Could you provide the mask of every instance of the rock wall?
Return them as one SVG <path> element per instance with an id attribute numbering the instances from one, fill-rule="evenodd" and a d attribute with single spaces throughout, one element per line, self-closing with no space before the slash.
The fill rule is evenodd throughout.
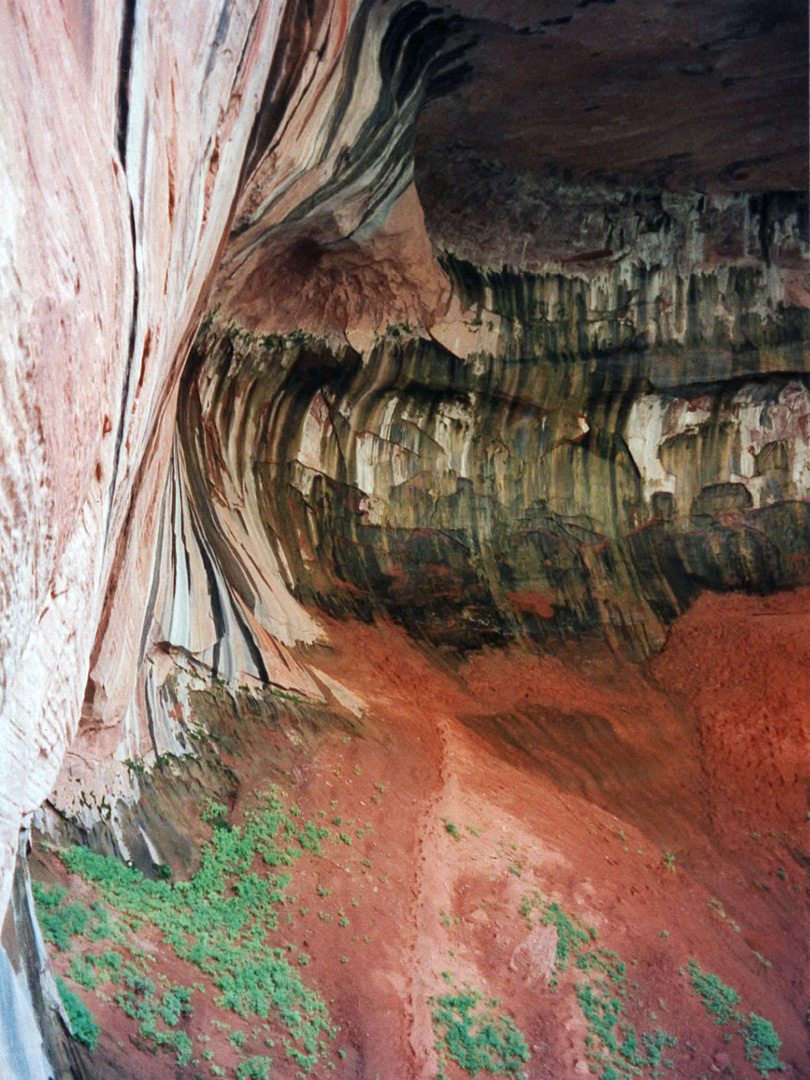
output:
<path id="1" fill-rule="evenodd" d="M 602 632 L 643 655 L 661 646 L 668 625 L 703 588 L 764 590 L 793 586 L 806 579 L 810 525 L 810 389 L 806 376 L 745 374 L 725 381 L 691 380 L 682 356 L 639 353 L 561 360 L 482 355 L 466 363 L 432 341 L 387 337 L 365 356 L 308 343 L 246 343 L 226 335 L 201 339 L 188 372 L 179 423 L 196 501 L 215 509 L 206 522 L 209 549 L 236 531 L 231 519 L 244 517 L 271 555 L 246 562 L 244 545 L 222 554 L 232 562 L 239 551 L 248 591 L 257 592 L 262 578 L 251 567 L 269 568 L 306 607 L 365 617 L 382 610 L 433 641 L 474 648 L 527 635 L 536 640 Z M 200 488 L 199 481 L 218 474 L 204 463 L 225 460 L 233 487 Z"/>
<path id="2" fill-rule="evenodd" d="M 257 2 L 235 6 L 196 2 L 176 12 L 159 3 L 4 5 L 0 29 L 7 46 L 2 72 L 0 287 L 3 296 L 0 453 L 3 463 L 0 545 L 3 596 L 0 641 L 0 910 L 8 904 L 20 820 L 31 814 L 50 790 L 78 723 L 91 663 L 105 672 L 89 682 L 89 697 L 115 712 L 130 699 L 136 675 L 141 608 L 148 585 L 159 505 L 170 455 L 178 377 L 232 213 L 273 63 L 275 78 L 290 65 L 277 47 L 285 8 Z M 352 4 L 316 5 L 339 42 L 351 18 Z M 3 1075 L 15 1076 L 11 1044 L 5 1042 Z"/>
<path id="3" fill-rule="evenodd" d="M 401 11 L 368 2 L 353 8 L 339 5 L 289 8 L 277 28 L 280 45 L 266 75 L 259 119 L 244 144 L 243 187 L 215 283 L 217 306 L 249 318 L 266 311 L 276 323 L 307 318 L 325 330 L 362 339 L 394 315 L 424 323 L 446 308 L 449 291 L 443 271 L 434 260 L 412 179 L 414 131 L 418 112 L 426 97 L 452 84 L 460 50 L 449 47 L 455 26 L 423 4 L 408 5 Z M 232 519 L 224 536 L 212 536 L 201 496 L 189 502 L 188 485 L 209 492 L 208 462 L 187 469 L 179 443 L 171 448 L 177 378 L 156 413 L 162 426 L 150 442 L 132 512 L 118 545 L 117 558 L 94 643 L 78 743 L 74 742 L 56 786 L 59 806 L 92 816 L 118 795 L 137 796 L 137 786 L 125 760 L 183 750 L 177 721 L 166 718 L 183 704 L 161 688 L 180 651 L 227 677 L 273 677 L 288 687 L 318 695 L 311 678 L 291 661 L 284 645 L 318 636 L 316 627 L 278 580 L 272 551 L 248 518 Z M 225 492 L 242 483 L 237 470 L 229 477 L 227 452 L 216 482 Z M 186 353 L 181 347 L 172 369 L 176 377 Z"/>
<path id="4" fill-rule="evenodd" d="M 256 337 L 220 325 L 199 338 L 189 369 L 179 420 L 184 459 L 198 482 L 217 474 L 209 463 L 224 463 L 239 498 L 217 499 L 218 536 L 234 532 L 221 522 L 238 508 L 250 513 L 252 535 L 265 537 L 279 578 L 307 605 L 368 616 L 379 607 L 432 638 L 472 645 L 527 633 L 535 637 L 607 630 L 612 639 L 648 651 L 661 645 L 666 626 L 703 587 L 768 589 L 800 583 L 806 575 L 809 407 L 807 376 L 784 373 L 806 369 L 807 309 L 785 304 L 785 277 L 762 264 L 679 273 L 677 259 L 581 275 L 484 271 L 445 256 L 444 265 L 468 318 L 458 327 L 439 321 L 429 339 L 391 325 L 364 354 L 305 338 Z M 470 356 L 459 355 L 463 331 Z"/>

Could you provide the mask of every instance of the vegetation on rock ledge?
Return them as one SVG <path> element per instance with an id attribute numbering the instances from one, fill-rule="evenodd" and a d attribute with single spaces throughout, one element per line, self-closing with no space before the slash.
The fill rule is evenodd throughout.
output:
<path id="1" fill-rule="evenodd" d="M 203 982 L 179 983 L 153 971 L 154 959 L 136 944 L 135 934 L 154 928 L 179 960 L 208 978 L 219 993 L 214 1004 L 244 1020 L 273 1021 L 281 1027 L 285 1057 L 307 1074 L 325 1057 L 336 1032 L 322 997 L 302 982 L 298 962 L 290 963 L 288 950 L 267 940 L 278 927 L 278 912 L 294 900 L 285 893 L 291 876 L 284 870 L 306 854 L 317 854 L 328 830 L 309 821 L 300 822 L 298 807 L 283 805 L 281 792 L 274 788 L 258 796 L 242 827 L 228 825 L 224 806 L 211 802 L 202 818 L 212 827 L 212 839 L 202 847 L 200 869 L 187 881 L 149 880 L 138 870 L 78 845 L 58 852 L 67 869 L 89 883 L 116 914 L 113 918 L 101 900 L 90 907 L 80 901 L 65 902 L 68 891 L 61 885 L 49 890 L 35 882 L 34 893 L 44 937 L 62 951 L 70 951 L 77 936 L 90 942 L 110 939 L 127 951 L 83 949 L 72 958 L 69 976 L 77 984 L 97 992 L 107 983 L 116 988 L 114 1001 L 137 1025 L 141 1044 L 174 1052 L 178 1068 L 206 1063 L 213 1077 L 225 1074 L 210 1052 L 194 1045 L 182 1024 L 193 1012 L 193 995 L 206 992 Z M 75 1037 L 94 1050 L 100 1032 L 85 1004 L 60 980 L 61 992 Z M 267 1078 L 272 1058 L 252 1052 L 236 1067 L 237 1078 Z M 266 1023 L 249 1037 L 269 1047 L 273 1038 L 260 1036 L 269 1027 Z"/>

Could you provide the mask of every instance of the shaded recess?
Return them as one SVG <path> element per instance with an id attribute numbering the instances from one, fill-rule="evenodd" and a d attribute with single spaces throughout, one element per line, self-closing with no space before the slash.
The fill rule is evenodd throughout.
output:
<path id="1" fill-rule="evenodd" d="M 455 188 L 456 210 L 470 210 L 476 183 L 489 171 L 526 173 L 550 179 L 685 191 L 778 191 L 805 188 L 808 139 L 806 61 L 808 32 L 805 6 L 798 0 L 775 4 L 760 0 L 711 0 L 702 4 L 654 0 L 585 3 L 563 0 L 538 5 L 530 0 L 456 0 L 445 7 L 462 14 L 478 43 L 468 58 L 475 77 L 450 98 L 432 104 L 420 118 L 417 148 L 417 181 L 424 190 L 428 219 L 432 219 L 433 187 L 449 164 L 468 162 L 470 187 Z"/>
<path id="2" fill-rule="evenodd" d="M 537 641 L 601 633 L 644 654 L 661 646 L 667 625 L 704 589 L 768 592 L 806 582 L 810 526 L 807 498 L 810 402 L 807 376 L 785 373 L 803 358 L 808 311 L 792 308 L 765 320 L 752 311 L 760 271 L 750 267 L 683 280 L 671 312 L 662 318 L 659 293 L 639 276 L 599 314 L 585 280 L 502 271 L 484 273 L 448 258 L 443 265 L 475 320 L 500 319 L 499 352 L 464 362 L 441 345 L 392 328 L 364 355 L 310 339 L 258 338 L 216 327 L 198 339 L 187 373 L 179 423 L 187 470 L 194 476 L 194 498 L 214 507 L 203 463 L 228 458 L 229 481 L 258 495 L 249 503 L 255 527 L 264 532 L 298 600 L 334 614 L 370 617 L 384 612 L 433 642 L 475 648 L 526 636 Z M 206 542 L 213 550 L 227 532 L 228 507 L 219 504 Z M 619 315 L 631 293 L 653 328 L 634 326 Z M 733 317 L 714 322 L 719 302 Z"/>

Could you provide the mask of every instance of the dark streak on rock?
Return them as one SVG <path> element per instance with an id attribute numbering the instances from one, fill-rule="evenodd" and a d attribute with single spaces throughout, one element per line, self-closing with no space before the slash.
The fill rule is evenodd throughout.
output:
<path id="1" fill-rule="evenodd" d="M 233 5 L 232 0 L 224 0 L 218 21 L 214 39 L 209 50 L 205 72 L 205 78 L 207 79 L 212 71 L 216 56 L 219 49 L 227 34 L 232 9 Z M 248 35 L 247 40 L 249 41 L 252 35 Z"/>
<path id="2" fill-rule="evenodd" d="M 119 157 L 122 164 L 126 169 L 126 148 L 129 114 L 129 82 L 131 67 L 137 0 L 124 0 L 124 11 L 121 35 L 117 97 L 117 142 Z"/>

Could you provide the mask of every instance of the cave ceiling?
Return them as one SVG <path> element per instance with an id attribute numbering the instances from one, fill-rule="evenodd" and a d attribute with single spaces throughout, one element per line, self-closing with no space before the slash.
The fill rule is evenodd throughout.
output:
<path id="1" fill-rule="evenodd" d="M 441 178 L 442 162 L 474 169 L 497 168 L 553 179 L 712 192 L 792 190 L 805 187 L 807 174 L 807 8 L 801 1 L 711 0 L 705 3 L 653 0 L 552 0 L 541 5 L 530 0 L 458 0 L 446 7 L 458 16 L 457 37 L 472 43 L 465 55 L 466 78 L 449 93 L 431 102 L 418 119 L 416 185 L 429 206 L 433 182 Z"/>
<path id="2" fill-rule="evenodd" d="M 317 109 L 329 111 L 328 123 L 316 129 L 315 113 L 299 116 L 284 97 L 285 78 L 276 77 L 254 132 L 244 185 L 213 297 L 244 326 L 289 332 L 292 328 L 344 332 L 350 323 L 430 325 L 447 302 L 446 285 L 430 254 L 450 251 L 479 265 L 541 271 L 583 260 L 598 269 L 630 252 L 626 208 L 634 202 L 649 219 L 661 219 L 662 200 L 706 196 L 711 201 L 693 203 L 719 258 L 760 257 L 746 249 L 731 203 L 750 197 L 765 236 L 785 199 L 806 218 L 807 128 L 807 21 L 802 2 L 686 2 L 573 0 L 491 2 L 468 0 L 433 7 L 420 1 L 396 6 L 360 4 L 341 56 L 328 57 L 329 19 L 324 7 L 294 8 L 285 56 L 311 53 L 334 66 Z M 292 134 L 309 151 L 295 173 L 279 178 L 278 154 Z M 803 265 L 803 257 L 775 250 L 775 258 Z M 328 293 L 351 297 L 343 302 L 322 299 Z"/>

